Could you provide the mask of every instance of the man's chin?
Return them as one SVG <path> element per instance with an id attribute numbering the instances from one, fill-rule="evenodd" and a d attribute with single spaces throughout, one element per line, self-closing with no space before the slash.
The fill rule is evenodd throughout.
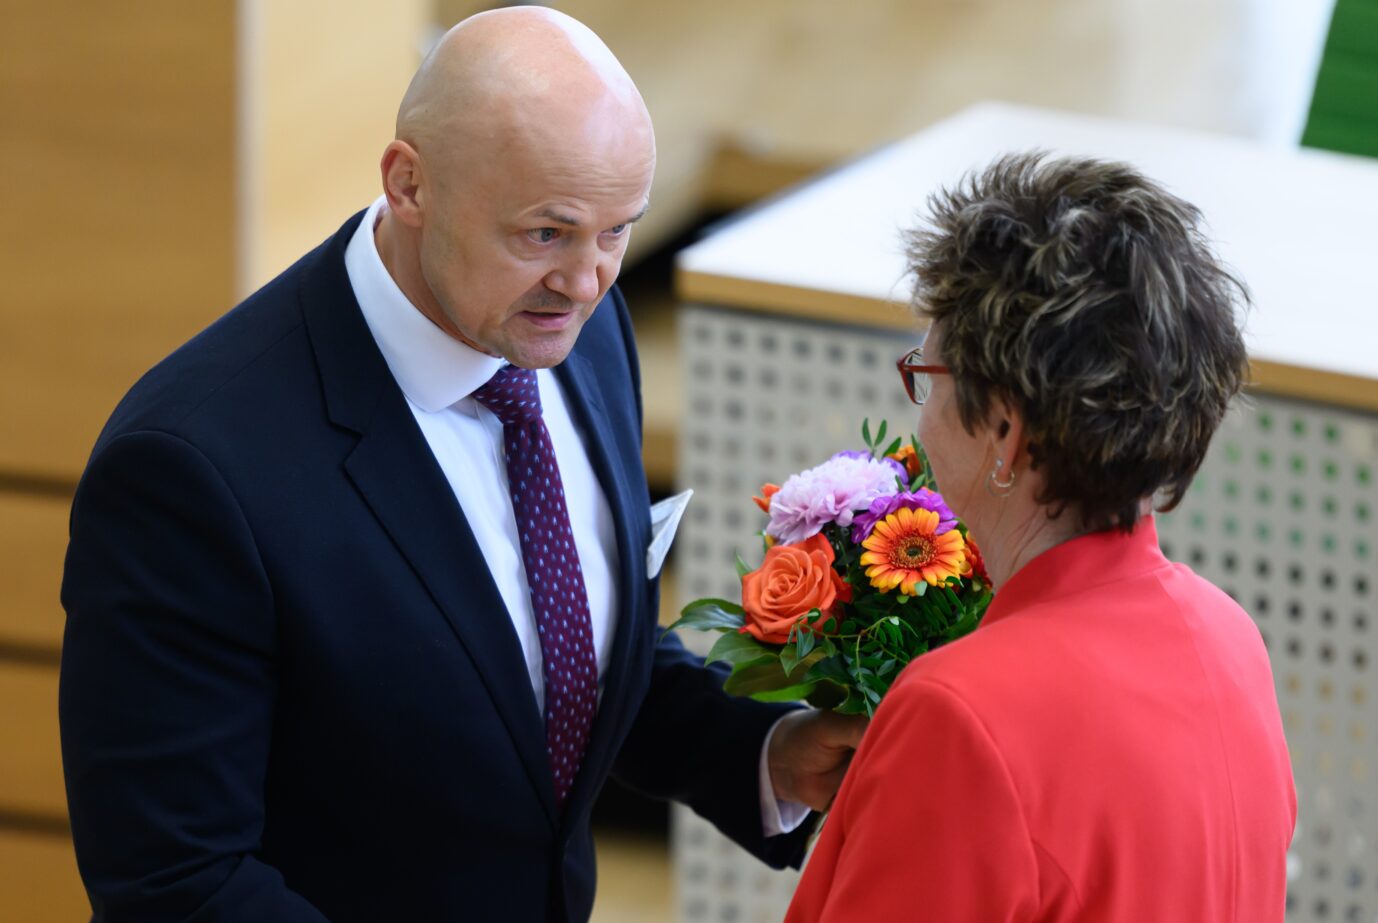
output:
<path id="1" fill-rule="evenodd" d="M 542 336 L 526 336 L 510 344 L 503 352 L 504 357 L 513 364 L 523 368 L 534 369 L 551 368 L 562 363 L 574 347 L 580 325 L 576 325 L 573 329 L 559 331 L 555 334 Z"/>

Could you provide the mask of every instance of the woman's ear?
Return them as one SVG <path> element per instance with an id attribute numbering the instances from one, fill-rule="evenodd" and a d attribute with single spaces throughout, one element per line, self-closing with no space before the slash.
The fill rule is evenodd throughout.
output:
<path id="1" fill-rule="evenodd" d="M 993 396 L 991 403 L 988 424 L 994 457 L 1001 463 L 1001 470 L 1005 472 L 1015 471 L 1017 465 L 1027 459 L 1027 445 L 1024 422 L 1020 410 L 1003 396 Z"/>

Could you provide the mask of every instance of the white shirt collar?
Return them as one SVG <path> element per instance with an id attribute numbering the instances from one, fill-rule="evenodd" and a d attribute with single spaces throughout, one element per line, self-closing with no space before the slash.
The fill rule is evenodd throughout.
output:
<path id="1" fill-rule="evenodd" d="M 507 363 L 504 359 L 486 355 L 453 338 L 433 323 L 407 298 L 383 264 L 376 245 L 374 230 L 386 206 L 386 197 L 380 197 L 370 207 L 348 245 L 344 258 L 347 274 L 365 320 L 395 380 L 410 402 L 425 413 L 436 413 L 471 395 Z"/>

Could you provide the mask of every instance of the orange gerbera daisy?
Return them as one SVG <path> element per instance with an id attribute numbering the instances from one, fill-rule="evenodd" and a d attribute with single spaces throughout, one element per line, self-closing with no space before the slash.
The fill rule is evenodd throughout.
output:
<path id="1" fill-rule="evenodd" d="M 931 585 L 939 585 L 951 577 L 959 577 L 966 566 L 964 541 L 959 530 L 954 528 L 937 535 L 940 516 L 931 510 L 901 508 L 878 523 L 863 544 L 865 550 L 860 559 L 861 565 L 869 565 L 866 574 L 873 586 L 883 591 L 889 591 L 898 586 L 905 595 L 915 595 L 918 582 L 922 580 Z"/>
<path id="2" fill-rule="evenodd" d="M 976 542 L 968 535 L 966 539 L 966 566 L 963 572 L 963 576 L 970 576 L 989 587 L 992 582 L 986 569 L 983 556 Z"/>

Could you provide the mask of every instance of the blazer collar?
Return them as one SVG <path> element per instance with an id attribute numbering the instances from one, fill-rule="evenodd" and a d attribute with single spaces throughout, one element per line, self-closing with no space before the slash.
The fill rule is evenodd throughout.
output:
<path id="1" fill-rule="evenodd" d="M 545 728 L 530 689 L 524 659 L 501 596 L 489 575 L 475 537 L 364 320 L 344 267 L 344 250 L 362 218 L 362 212 L 349 220 L 318 252 L 303 277 L 299 298 L 319 370 L 329 419 L 334 424 L 358 434 L 358 441 L 343 462 L 344 471 L 433 598 L 486 686 L 491 702 L 514 742 L 528 776 L 553 825 L 557 824 L 552 777 L 545 748 Z"/>
<path id="2" fill-rule="evenodd" d="M 996 590 L 994 597 L 982 621 L 982 626 L 987 626 L 1028 607 L 1069 597 L 1089 589 L 1170 565 L 1159 548 L 1155 520 L 1150 516 L 1142 519 L 1129 534 L 1116 530 L 1099 531 L 1078 536 L 1046 550 L 1025 565 Z"/>
<path id="3" fill-rule="evenodd" d="M 554 825 L 558 823 L 542 718 L 531 694 L 523 656 L 500 595 L 486 569 L 482 553 L 364 319 L 344 267 L 345 251 L 365 212 L 358 213 L 309 257 L 299 293 L 308 333 L 317 360 L 328 416 L 332 423 L 360 436 L 344 465 L 345 471 L 437 604 L 486 685 L 493 705 L 516 744 L 528 776 Z M 557 372 L 577 423 L 585 433 L 590 458 L 613 513 L 620 566 L 616 628 L 600 706 L 584 761 L 564 813 L 567 818 L 579 816 L 596 794 L 639 703 L 629 701 L 630 659 L 638 632 L 649 629 L 644 611 L 645 550 L 638 524 L 648 513 L 640 478 L 629 476 L 625 465 L 639 463 L 635 439 L 614 431 L 605 408 L 594 349 L 586 333 Z M 612 296 L 598 310 L 614 311 Z"/>

